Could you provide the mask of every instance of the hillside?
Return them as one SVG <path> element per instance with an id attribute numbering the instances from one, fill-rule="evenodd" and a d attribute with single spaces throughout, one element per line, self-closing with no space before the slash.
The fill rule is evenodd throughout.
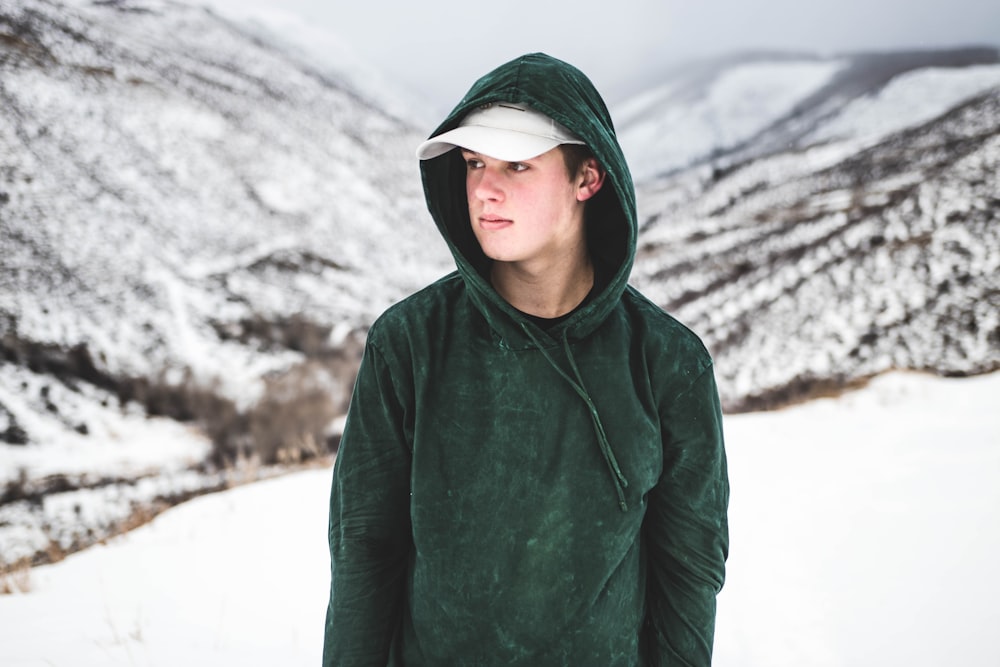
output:
<path id="1" fill-rule="evenodd" d="M 83 379 L 113 392 L 121 378 L 166 376 L 169 381 L 188 373 L 244 405 L 260 397 L 262 374 L 299 362 L 313 337 L 319 345 L 365 327 L 385 306 L 446 269 L 444 248 L 425 215 L 410 152 L 419 138 L 414 129 L 367 102 L 360 93 L 256 39 L 205 10 L 168 2 L 102 3 L 72 8 L 49 2 L 6 2 L 0 16 L 0 101 L 6 110 L 0 132 L 0 205 L 4 242 L 0 296 L 0 339 L 9 362 L 0 382 L 9 414 L 11 396 L 35 369 Z"/>
<path id="2" fill-rule="evenodd" d="M 619 104 L 614 111 L 619 135 L 637 182 L 703 163 L 726 164 L 742 162 L 793 147 L 800 148 L 831 139 L 872 138 L 931 120 L 968 98 L 1000 84 L 1000 55 L 995 48 L 969 48 L 955 50 L 848 54 L 828 56 L 774 53 L 747 53 L 687 64 L 665 75 L 662 83 Z"/>
<path id="3" fill-rule="evenodd" d="M 731 411 L 776 407 L 821 393 L 838 391 L 893 368 L 962 376 L 1000 369 L 1000 181 L 1000 64 L 969 64 L 997 57 L 978 50 L 915 57 L 886 56 L 880 68 L 872 56 L 825 61 L 764 60 L 720 72 L 698 97 L 658 98 L 657 110 L 674 120 L 696 106 L 704 118 L 739 112 L 725 101 L 739 99 L 744 90 L 785 91 L 781 104 L 762 104 L 742 116 L 744 129 L 728 138 L 703 135 L 699 151 L 666 153 L 638 186 L 643 229 L 633 282 L 702 336 L 716 358 L 724 404 Z M 623 142 L 637 150 L 637 138 L 648 132 L 654 117 L 635 114 L 636 104 L 621 128 Z"/>
<path id="4" fill-rule="evenodd" d="M 448 255 L 424 208 L 412 150 L 422 137 L 410 126 L 366 98 L 364 90 L 204 9 L 164 0 L 62 4 L 40 0 L 5 0 L 0 6 L 0 472 L 0 553 L 10 558 L 10 543 L 76 548 L 131 520 L 137 510 L 264 474 L 257 465 L 304 460 L 327 453 L 332 421 L 346 404 L 365 328 L 384 307 L 449 269 Z M 72 510 L 82 496 L 106 496 L 108 511 L 81 522 Z"/>

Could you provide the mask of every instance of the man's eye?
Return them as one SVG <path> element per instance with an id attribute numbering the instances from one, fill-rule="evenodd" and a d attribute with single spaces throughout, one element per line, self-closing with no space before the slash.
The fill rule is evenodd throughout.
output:
<path id="1" fill-rule="evenodd" d="M 477 169 L 482 167 L 484 163 L 480 160 L 475 158 L 466 158 L 467 167 L 470 169 Z"/>
<path id="2" fill-rule="evenodd" d="M 510 167 L 512 171 L 519 172 L 527 170 L 529 166 L 523 163 L 510 163 Z"/>

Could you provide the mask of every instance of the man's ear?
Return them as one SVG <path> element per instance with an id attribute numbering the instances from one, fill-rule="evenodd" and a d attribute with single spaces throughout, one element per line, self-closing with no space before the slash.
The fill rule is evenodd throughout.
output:
<path id="1" fill-rule="evenodd" d="M 578 177 L 577 200 L 581 202 L 585 201 L 596 195 L 603 185 L 605 180 L 606 172 L 601 167 L 595 158 L 587 158 L 581 167 L 580 173 Z"/>

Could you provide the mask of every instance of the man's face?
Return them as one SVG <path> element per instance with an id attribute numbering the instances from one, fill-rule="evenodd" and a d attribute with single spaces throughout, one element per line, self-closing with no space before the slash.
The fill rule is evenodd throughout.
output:
<path id="1" fill-rule="evenodd" d="M 583 175 L 570 180 L 561 151 L 556 148 L 534 158 L 520 162 L 507 162 L 466 150 L 461 151 L 467 166 L 466 183 L 470 220 L 475 235 L 484 253 L 495 261 L 520 263 L 527 269 L 542 270 L 561 262 L 569 261 L 587 251 L 583 223 L 584 200 L 590 195 L 581 195 Z"/>

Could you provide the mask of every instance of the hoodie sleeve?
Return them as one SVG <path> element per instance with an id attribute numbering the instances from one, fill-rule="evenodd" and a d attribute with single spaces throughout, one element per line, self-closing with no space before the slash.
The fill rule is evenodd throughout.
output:
<path id="1" fill-rule="evenodd" d="M 404 424 L 405 411 L 387 364 L 375 346 L 369 343 L 363 357 L 333 475 L 329 529 L 331 560 L 331 587 L 325 627 L 323 665 L 380 666 L 387 665 L 392 640 L 400 619 L 407 559 L 410 546 L 409 491 L 410 452 Z"/>
<path id="2" fill-rule="evenodd" d="M 706 667 L 711 664 L 716 611 L 716 596 L 723 584 L 728 547 L 728 526 L 727 515 L 729 491 L 722 427 L 722 414 L 712 368 L 710 364 L 695 380 L 689 388 L 664 407 L 661 417 L 664 437 L 664 467 L 660 480 L 651 492 L 644 528 L 648 547 L 648 584 L 647 596 L 649 665 L 678 665 Z"/>

